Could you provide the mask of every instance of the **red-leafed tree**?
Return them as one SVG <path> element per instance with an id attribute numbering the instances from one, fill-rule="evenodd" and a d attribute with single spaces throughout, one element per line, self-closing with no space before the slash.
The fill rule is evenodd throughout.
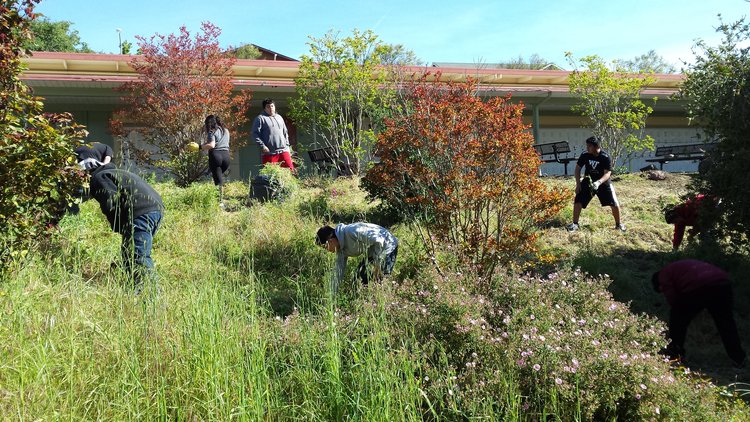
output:
<path id="1" fill-rule="evenodd" d="M 246 137 L 237 132 L 247 121 L 246 115 L 251 95 L 248 91 L 233 93 L 232 74 L 231 68 L 236 59 L 220 48 L 218 41 L 221 30 L 211 23 L 203 22 L 200 32 L 193 38 L 183 25 L 177 34 L 163 35 L 157 34 L 149 38 L 136 37 L 142 55 L 134 57 L 130 64 L 139 75 L 138 80 L 123 84 L 119 89 L 125 93 L 123 100 L 125 106 L 114 115 L 111 124 L 113 133 L 124 136 L 126 126 L 138 132 L 145 144 L 128 146 L 140 162 L 166 170 L 174 176 L 178 185 L 186 186 L 200 178 L 206 170 L 206 158 L 199 153 L 188 151 L 187 144 L 194 141 L 200 143 L 205 136 L 204 119 L 208 114 L 219 115 L 232 134 L 231 148 L 235 151 Z"/>
<path id="2" fill-rule="evenodd" d="M 523 105 L 510 103 L 509 97 L 495 97 L 485 101 L 476 96 L 476 82 L 443 84 L 438 75 L 433 82 L 425 75 L 407 87 L 408 106 L 406 113 L 387 122 L 386 130 L 377 137 L 376 153 L 382 161 L 368 172 L 363 183 L 367 191 L 419 225 L 426 249 L 433 257 L 443 244 L 458 248 L 461 257 L 483 278 L 491 276 L 499 266 L 511 262 L 534 251 L 538 225 L 558 213 L 567 196 L 561 191 L 548 188 L 537 176 L 540 161 L 532 146 L 533 139 L 522 119 Z"/>

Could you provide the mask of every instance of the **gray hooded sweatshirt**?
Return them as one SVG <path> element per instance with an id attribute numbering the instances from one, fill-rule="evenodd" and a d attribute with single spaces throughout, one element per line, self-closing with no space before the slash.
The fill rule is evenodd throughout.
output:
<path id="1" fill-rule="evenodd" d="M 343 279 L 348 257 L 360 256 L 366 254 L 368 261 L 375 262 L 382 262 L 388 254 L 392 252 L 398 244 L 397 238 L 386 229 L 378 225 L 369 223 L 355 223 L 351 224 L 338 224 L 335 229 L 335 234 L 339 244 L 339 249 L 337 252 L 336 268 L 332 282 L 332 289 L 335 294 L 342 279 Z"/>
<path id="2" fill-rule="evenodd" d="M 277 114 L 271 116 L 264 111 L 254 119 L 252 130 L 252 137 L 255 143 L 260 147 L 266 146 L 270 150 L 270 154 L 274 155 L 289 151 L 290 146 L 287 128 L 281 115 Z"/>

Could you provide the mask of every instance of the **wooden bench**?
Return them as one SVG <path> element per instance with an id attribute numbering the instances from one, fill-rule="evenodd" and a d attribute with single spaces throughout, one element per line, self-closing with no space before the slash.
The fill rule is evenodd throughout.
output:
<path id="1" fill-rule="evenodd" d="M 706 152 L 716 147 L 717 143 L 699 143 L 695 144 L 673 145 L 657 147 L 654 158 L 645 160 L 648 162 L 658 162 L 660 165 L 660 170 L 663 170 L 664 164 L 672 161 L 703 160 L 706 156 Z"/>
<path id="2" fill-rule="evenodd" d="M 569 156 L 561 157 L 561 154 L 567 154 L 571 152 L 570 146 L 567 141 L 557 141 L 553 142 L 534 145 L 534 148 L 541 160 L 545 163 L 557 162 L 563 164 L 566 177 L 568 173 L 567 167 L 570 162 L 577 160 L 577 157 L 573 157 Z"/>
<path id="3" fill-rule="evenodd" d="M 317 166 L 318 170 L 321 174 L 329 174 L 331 169 L 335 166 L 335 160 L 337 159 L 337 155 L 333 147 L 326 147 L 307 151 L 311 162 Z"/>

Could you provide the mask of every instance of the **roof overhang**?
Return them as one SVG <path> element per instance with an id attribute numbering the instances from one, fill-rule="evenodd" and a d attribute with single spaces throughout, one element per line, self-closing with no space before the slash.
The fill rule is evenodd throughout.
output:
<path id="1" fill-rule="evenodd" d="M 141 56 L 129 55 L 42 52 L 35 52 L 29 57 L 24 58 L 26 69 L 20 77 L 33 87 L 84 88 L 114 88 L 126 82 L 137 80 L 138 75 L 130 64 Z M 402 74 L 417 75 L 440 72 L 442 81 L 462 82 L 472 78 L 478 81 L 480 95 L 505 95 L 509 93 L 516 98 L 533 103 L 535 98 L 572 98 L 568 86 L 571 72 L 556 70 L 494 69 L 449 67 L 429 67 L 413 66 L 403 68 Z M 293 92 L 294 80 L 299 74 L 299 62 L 263 60 L 237 60 L 232 68 L 234 85 L 241 89 L 254 89 L 260 91 L 270 91 Z M 666 74 L 654 74 L 655 81 L 641 93 L 645 97 L 667 98 L 676 92 L 684 79 L 684 75 Z"/>

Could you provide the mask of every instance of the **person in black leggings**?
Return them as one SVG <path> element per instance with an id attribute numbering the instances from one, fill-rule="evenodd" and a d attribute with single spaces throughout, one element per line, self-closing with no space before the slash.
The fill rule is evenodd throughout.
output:
<path id="1" fill-rule="evenodd" d="M 214 115 L 208 115 L 205 120 L 205 125 L 207 136 L 207 141 L 201 146 L 202 150 L 208 151 L 209 162 L 209 166 L 214 183 L 219 188 L 219 194 L 220 206 L 224 208 L 223 197 L 223 193 L 224 173 L 228 170 L 230 162 L 229 146 L 230 136 L 229 130 L 224 127 L 219 117 Z"/>

